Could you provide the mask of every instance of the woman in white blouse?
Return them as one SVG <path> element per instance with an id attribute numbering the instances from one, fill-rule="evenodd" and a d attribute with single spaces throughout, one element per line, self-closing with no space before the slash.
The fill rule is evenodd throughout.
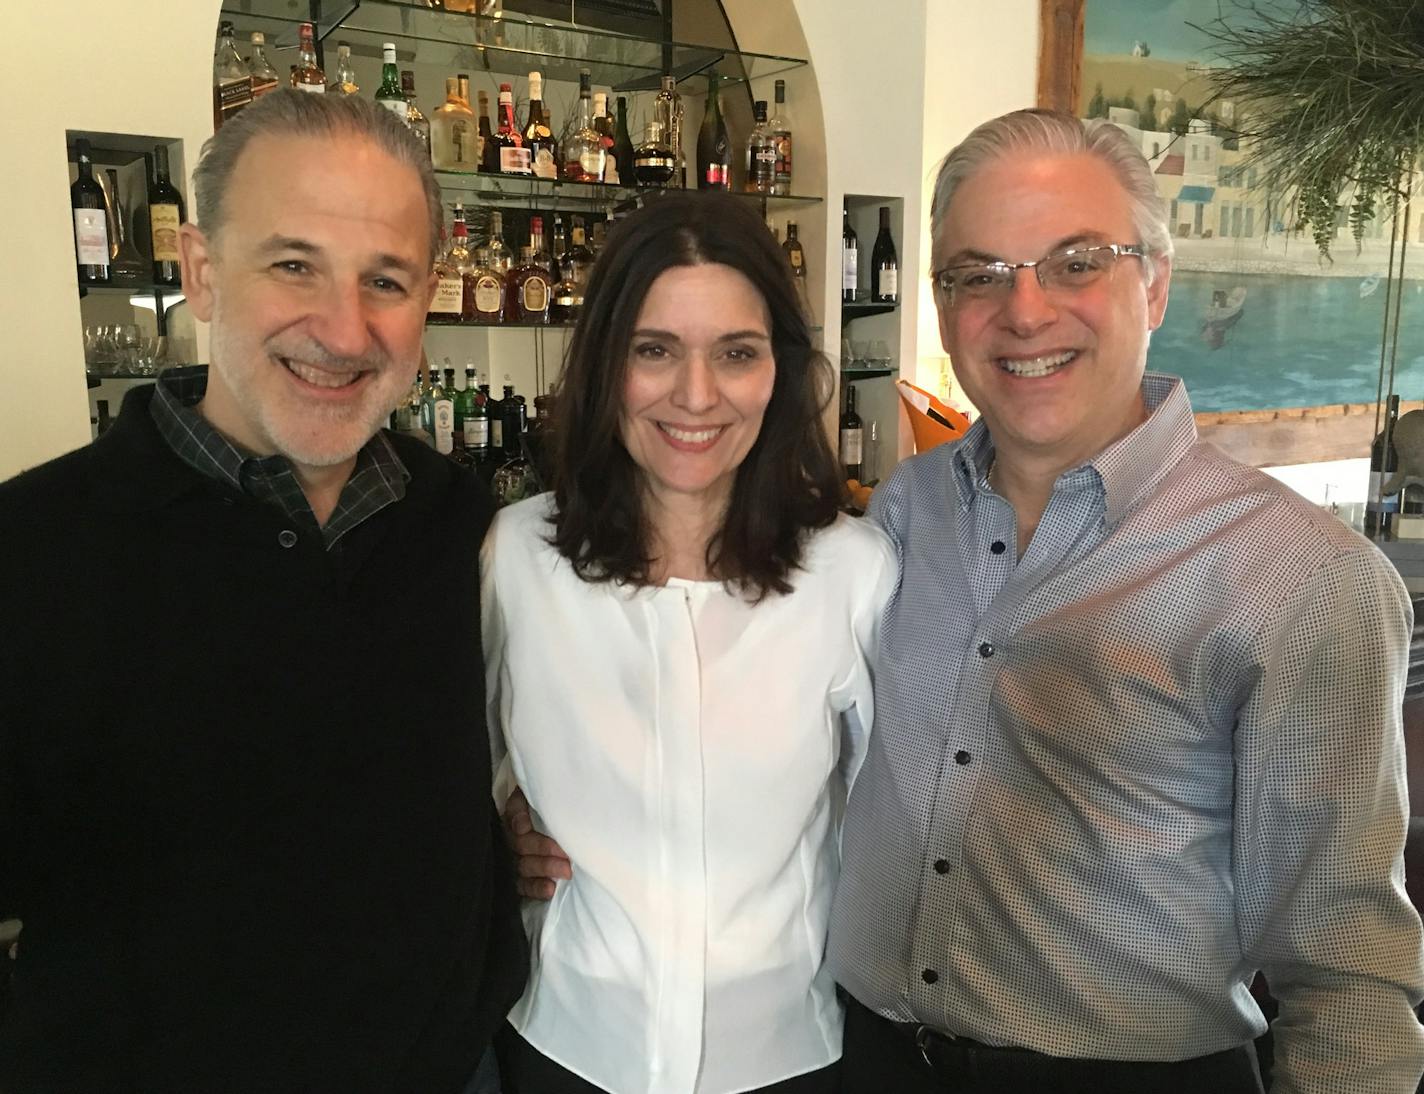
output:
<path id="1" fill-rule="evenodd" d="M 558 841 L 573 865 L 550 899 L 526 904 L 533 972 L 500 1044 L 504 1094 L 730 1094 L 742 1091 L 811 1094 L 834 1091 L 843 1017 L 822 957 L 838 860 L 839 809 L 864 751 L 872 713 L 871 655 L 878 618 L 898 571 L 893 547 L 877 528 L 836 513 L 844 484 L 821 423 L 827 382 L 782 252 L 750 206 L 728 195 L 666 195 L 616 226 L 592 273 L 556 405 L 556 489 L 501 511 L 484 546 L 483 596 L 489 723 L 504 794 L 522 787 L 538 830 Z"/>

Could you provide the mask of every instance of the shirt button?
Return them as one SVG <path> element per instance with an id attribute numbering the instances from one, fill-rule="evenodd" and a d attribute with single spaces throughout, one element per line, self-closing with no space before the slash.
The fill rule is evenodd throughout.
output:
<path id="1" fill-rule="evenodd" d="M 949 863 L 944 859 L 939 859 L 934 862 L 933 867 L 936 873 L 941 875 L 946 874 L 949 870 Z"/>
<path id="2" fill-rule="evenodd" d="M 994 541 L 990 547 L 991 552 L 996 555 L 999 555 L 1005 552 L 1007 546 L 1001 541 Z"/>
<path id="3" fill-rule="evenodd" d="M 968 751 L 960 749 L 956 752 L 954 757 L 957 764 L 961 765 L 968 765 L 971 761 L 971 755 Z"/>
<path id="4" fill-rule="evenodd" d="M 295 531 L 288 529 L 284 529 L 279 534 L 277 538 L 279 545 L 284 548 L 291 548 L 297 543 L 298 537 Z"/>
<path id="5" fill-rule="evenodd" d="M 936 971 L 932 969 L 924 969 L 921 974 L 922 980 L 927 984 L 932 984 L 936 983 L 938 979 L 938 975 Z"/>
<path id="6" fill-rule="evenodd" d="M 981 658 L 988 658 L 994 656 L 995 648 L 990 642 L 984 642 L 979 645 L 978 652 Z"/>

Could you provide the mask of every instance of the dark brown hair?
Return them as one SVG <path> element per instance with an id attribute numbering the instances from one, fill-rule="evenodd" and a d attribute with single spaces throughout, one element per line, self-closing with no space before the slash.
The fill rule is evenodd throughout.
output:
<path id="1" fill-rule="evenodd" d="M 589 278 L 583 310 L 573 333 L 556 400 L 555 510 L 552 543 L 584 580 L 647 584 L 650 573 L 650 531 L 644 508 L 642 473 L 624 447 L 620 431 L 628 353 L 637 318 L 652 284 L 669 268 L 710 263 L 723 264 L 743 274 L 761 294 L 770 316 L 776 379 L 758 437 L 736 472 L 728 511 L 707 549 L 708 572 L 756 598 L 792 591 L 789 575 L 800 563 L 806 532 L 832 523 L 845 485 L 821 420 L 832 386 L 829 364 L 814 348 L 788 260 L 748 200 L 717 193 L 674 193 L 658 195 L 613 228 Z"/>

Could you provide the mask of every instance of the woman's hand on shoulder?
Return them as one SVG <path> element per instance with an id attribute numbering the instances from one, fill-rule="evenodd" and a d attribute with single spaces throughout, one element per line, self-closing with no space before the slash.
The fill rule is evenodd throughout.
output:
<path id="1" fill-rule="evenodd" d="M 517 888 L 521 896 L 532 899 L 551 899 L 555 891 L 555 882 L 559 879 L 571 879 L 572 873 L 570 860 L 556 841 L 534 830 L 529 802 L 521 790 L 516 788 L 506 803 L 503 815 L 507 838 L 516 858 Z"/>

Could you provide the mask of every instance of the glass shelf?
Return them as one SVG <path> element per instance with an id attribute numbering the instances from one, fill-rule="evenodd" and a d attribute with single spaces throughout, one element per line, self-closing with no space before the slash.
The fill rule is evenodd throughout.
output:
<path id="1" fill-rule="evenodd" d="M 551 322 L 547 323 L 527 322 L 504 322 L 492 324 L 486 324 L 471 322 L 427 322 L 425 326 L 426 331 L 443 330 L 461 330 L 477 332 L 517 329 L 526 330 L 573 330 L 575 322 Z"/>
<path id="2" fill-rule="evenodd" d="M 892 376 L 896 373 L 896 368 L 892 366 L 881 367 L 877 366 L 865 366 L 857 365 L 840 369 L 841 376 L 848 380 L 860 380 Z"/>
<path id="3" fill-rule="evenodd" d="M 879 303 L 870 301 L 868 296 L 853 303 L 842 303 L 842 319 L 844 323 L 855 319 L 893 312 L 899 305 L 894 303 Z"/>
<path id="4" fill-rule="evenodd" d="M 538 68 L 547 79 L 576 82 L 580 68 L 589 68 L 595 84 L 612 86 L 615 91 L 655 90 L 665 68 L 680 80 L 715 69 L 728 80 L 761 79 L 807 64 L 804 59 L 738 51 L 733 48 L 669 41 L 513 12 L 485 16 L 430 9 L 420 0 L 340 0 L 323 4 L 315 27 L 321 40 L 338 30 L 355 54 L 379 56 L 382 41 L 395 41 L 399 61 L 418 60 L 454 71 L 521 75 Z M 296 48 L 298 23 L 311 20 L 309 0 L 223 0 L 221 17 L 232 20 L 241 37 L 256 29 L 269 34 L 269 44 L 280 50 Z"/>
<path id="5" fill-rule="evenodd" d="M 557 205 L 596 209 L 632 202 L 641 197 L 677 191 L 655 187 L 637 188 L 511 175 L 436 171 L 437 180 L 445 193 L 463 193 L 478 194 L 484 202 L 533 204 L 540 199 L 552 201 Z M 823 201 L 820 197 L 797 195 L 775 195 L 726 191 L 739 198 L 773 207 L 814 204 Z"/>
<path id="6" fill-rule="evenodd" d="M 81 297 L 90 293 L 118 295 L 123 294 L 151 296 L 157 295 L 168 296 L 183 296 L 182 287 L 167 285 L 158 285 L 151 282 L 115 283 L 100 285 L 78 284 Z"/>

